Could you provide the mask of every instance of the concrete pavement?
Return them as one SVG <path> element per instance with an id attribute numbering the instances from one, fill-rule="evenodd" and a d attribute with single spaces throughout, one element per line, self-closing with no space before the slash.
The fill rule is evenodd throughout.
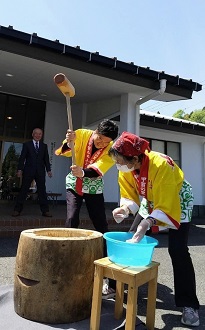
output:
<path id="1" fill-rule="evenodd" d="M 159 242 L 159 246 L 155 248 L 153 260 L 160 262 L 158 281 L 157 304 L 155 329 L 174 330 L 186 329 L 190 328 L 181 325 L 180 320 L 181 311 L 174 306 L 172 265 L 167 250 L 167 234 L 161 234 L 155 235 Z M 205 330 L 205 292 L 204 287 L 205 261 L 205 219 L 197 219 L 196 223 L 191 226 L 189 242 L 190 250 L 196 273 L 197 289 L 198 297 L 201 305 L 200 312 L 200 326 L 196 329 Z M 18 238 L 0 238 L 0 284 L 2 285 L 13 284 L 14 270 L 16 252 L 18 244 Z M 146 307 L 147 287 L 145 286 L 140 287 L 138 301 L 138 316 L 143 322 L 145 319 Z M 13 329 L 6 329 L 9 330 L 15 330 L 15 325 Z"/>

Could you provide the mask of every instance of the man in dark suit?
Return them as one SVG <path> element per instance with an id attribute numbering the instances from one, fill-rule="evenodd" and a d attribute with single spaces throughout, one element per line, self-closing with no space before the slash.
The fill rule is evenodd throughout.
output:
<path id="1" fill-rule="evenodd" d="M 52 174 L 49 159 L 48 149 L 47 145 L 41 141 L 43 135 L 43 131 L 39 128 L 35 128 L 32 133 L 33 141 L 25 142 L 23 145 L 22 151 L 19 160 L 17 174 L 18 178 L 22 177 L 22 184 L 21 189 L 18 195 L 12 216 L 19 216 L 23 208 L 23 204 L 27 196 L 30 187 L 33 180 L 35 180 L 37 186 L 37 190 L 40 206 L 41 211 L 43 216 L 47 217 L 51 217 L 51 214 L 49 213 L 49 209 L 46 191 L 45 180 L 45 172 L 47 171 L 48 176 L 52 178 Z"/>

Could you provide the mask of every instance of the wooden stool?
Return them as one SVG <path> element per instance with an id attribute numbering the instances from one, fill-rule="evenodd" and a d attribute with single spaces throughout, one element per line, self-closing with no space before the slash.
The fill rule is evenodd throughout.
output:
<path id="1" fill-rule="evenodd" d="M 148 266 L 134 267 L 121 266 L 110 261 L 108 257 L 97 260 L 94 261 L 95 267 L 94 284 L 93 291 L 92 306 L 90 324 L 90 330 L 99 330 L 101 310 L 103 278 L 108 278 L 116 280 L 116 289 L 115 312 L 114 314 L 116 319 L 122 318 L 123 314 L 124 285 L 124 284 L 128 284 L 127 308 L 126 313 L 126 321 L 125 330 L 134 330 L 135 328 L 137 309 L 137 305 L 138 287 L 148 282 L 148 296 L 147 303 L 146 324 L 147 330 L 154 330 L 157 288 L 158 262 L 151 262 Z"/>

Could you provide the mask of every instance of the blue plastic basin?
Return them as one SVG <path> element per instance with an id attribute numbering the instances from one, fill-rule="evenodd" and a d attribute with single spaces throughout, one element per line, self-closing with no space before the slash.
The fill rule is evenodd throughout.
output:
<path id="1" fill-rule="evenodd" d="M 141 266 L 145 266 L 149 264 L 152 260 L 155 245 L 158 245 L 158 241 L 151 237 L 145 235 L 143 239 L 138 243 L 129 243 L 125 241 L 133 237 L 133 233 L 125 232 L 106 232 L 103 236 L 106 240 L 108 257 L 111 261 L 120 265 L 127 266 L 134 266 L 132 267 Z"/>

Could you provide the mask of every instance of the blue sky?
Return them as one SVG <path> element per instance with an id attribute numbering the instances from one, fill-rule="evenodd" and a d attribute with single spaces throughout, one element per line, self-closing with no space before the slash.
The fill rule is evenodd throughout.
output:
<path id="1" fill-rule="evenodd" d="M 72 46 L 79 46 L 83 49 L 90 51 L 97 51 L 104 56 L 115 57 L 122 61 L 133 62 L 137 65 L 148 67 L 154 70 L 164 71 L 172 75 L 178 75 L 182 78 L 191 79 L 203 85 L 205 81 L 205 4 L 205 0 L 173 0 L 169 1 L 155 0 L 106 0 L 102 1 L 94 0 L 63 0 L 59 1 L 49 0 L 21 0 L 15 1 L 1 0 L 0 13 L 0 25 L 7 26 L 12 25 L 14 29 L 30 33 L 35 32 L 41 37 L 53 40 L 57 39 L 62 43 Z M 159 111 L 165 115 L 171 115 L 179 109 L 183 109 L 187 113 L 205 107 L 205 88 L 201 91 L 193 94 L 193 99 L 184 101 L 167 103 L 152 101 L 143 105 L 142 109 L 155 112 Z"/>

